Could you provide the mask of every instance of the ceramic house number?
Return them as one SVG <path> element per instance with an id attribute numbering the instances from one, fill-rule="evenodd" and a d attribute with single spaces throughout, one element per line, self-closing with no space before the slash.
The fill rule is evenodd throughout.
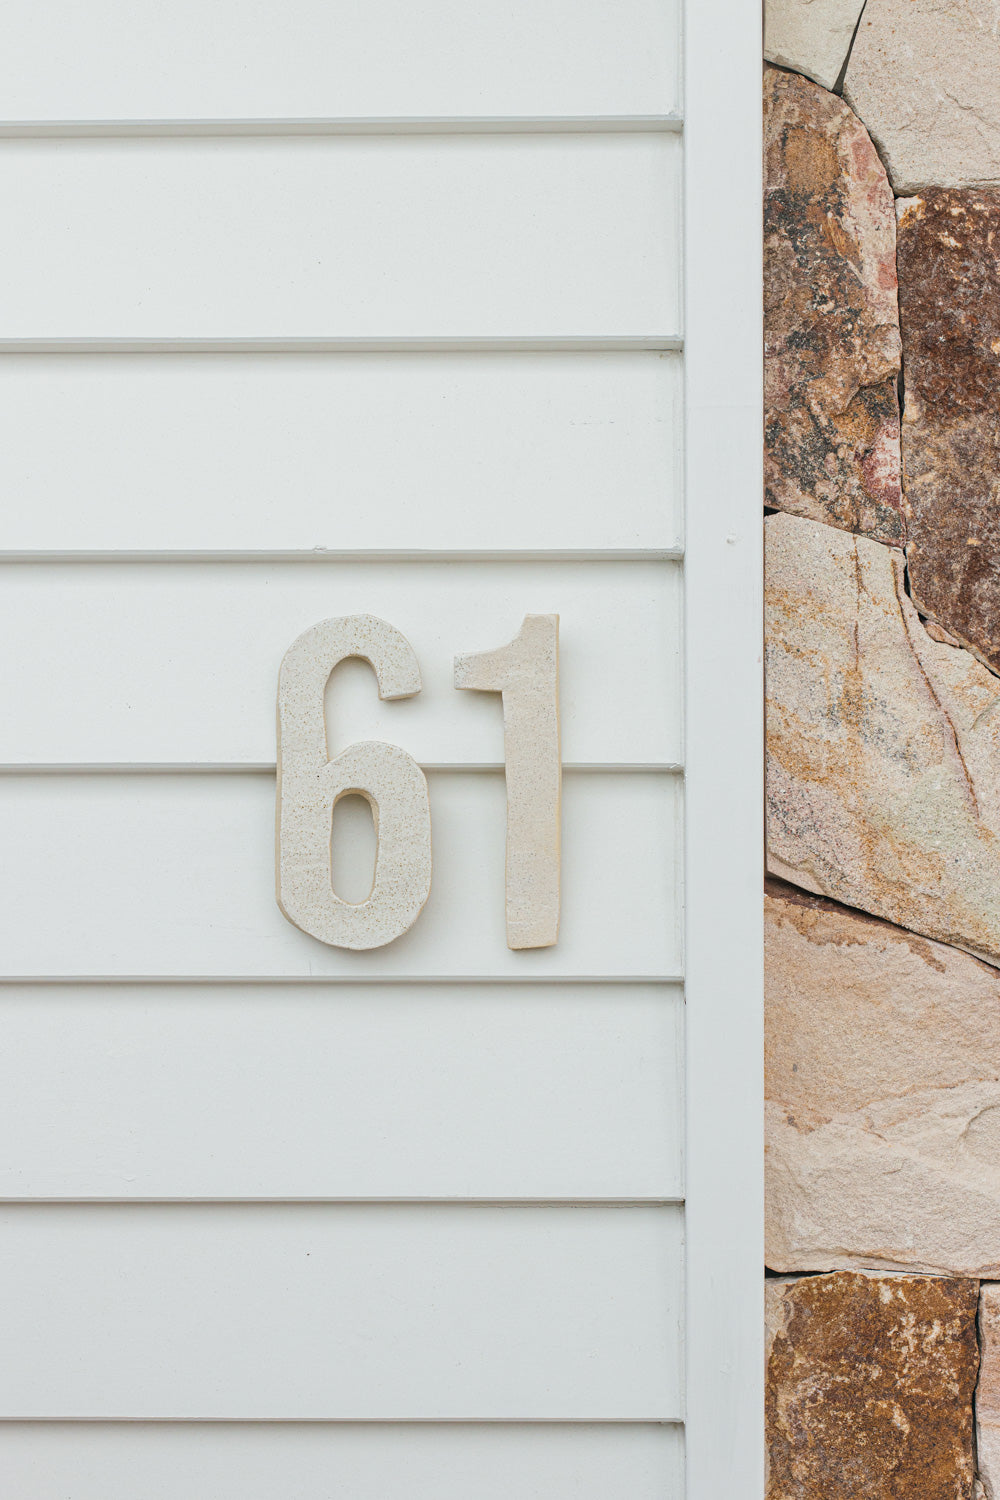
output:
<path id="1" fill-rule="evenodd" d="M 431 819 L 426 780 L 415 760 L 403 748 L 381 741 L 361 741 L 329 758 L 323 694 L 331 671 L 347 657 L 360 657 L 372 665 L 380 699 L 410 698 L 422 690 L 418 664 L 410 644 L 396 627 L 373 615 L 353 615 L 323 620 L 300 635 L 283 658 L 278 681 L 276 867 L 278 904 L 289 922 L 331 946 L 360 950 L 381 947 L 405 933 L 417 919 L 430 893 L 432 863 Z M 515 950 L 551 946 L 557 941 L 560 903 L 560 826 L 561 770 L 558 699 L 558 615 L 526 615 L 517 637 L 504 647 L 455 659 L 455 688 L 498 693 L 502 697 L 507 797 L 505 902 L 508 946 Z M 371 805 L 377 840 L 373 885 L 363 903 L 344 902 L 333 887 L 331 832 L 333 808 L 342 796 L 361 794 Z"/>

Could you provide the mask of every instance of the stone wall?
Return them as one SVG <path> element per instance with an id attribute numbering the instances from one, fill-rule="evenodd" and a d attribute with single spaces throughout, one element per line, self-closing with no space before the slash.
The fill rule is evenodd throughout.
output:
<path id="1" fill-rule="evenodd" d="M 765 492 L 768 731 L 767 1032 L 767 1500 L 1000 1500 L 1000 0 L 765 0 Z"/>

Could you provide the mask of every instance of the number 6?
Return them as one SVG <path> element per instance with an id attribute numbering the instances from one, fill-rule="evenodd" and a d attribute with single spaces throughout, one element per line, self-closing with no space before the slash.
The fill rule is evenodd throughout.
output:
<path id="1" fill-rule="evenodd" d="M 398 746 L 378 741 L 360 741 L 329 759 L 323 695 L 331 671 L 346 657 L 361 657 L 373 667 L 381 700 L 411 697 L 421 690 L 420 672 L 412 648 L 398 629 L 373 615 L 354 615 L 321 621 L 298 637 L 284 657 L 279 673 L 278 708 L 276 877 L 278 906 L 293 924 L 324 943 L 357 951 L 386 945 L 409 929 L 427 901 L 431 879 L 430 814 L 425 776 L 413 758 Z M 354 793 L 365 797 L 372 809 L 378 843 L 373 884 L 367 900 L 357 904 L 344 902 L 332 885 L 331 842 L 333 807 L 341 797 Z"/>

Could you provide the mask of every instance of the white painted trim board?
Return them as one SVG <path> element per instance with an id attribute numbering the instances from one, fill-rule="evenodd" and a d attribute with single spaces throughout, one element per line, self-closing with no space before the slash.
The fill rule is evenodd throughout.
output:
<path id="1" fill-rule="evenodd" d="M 742 0 L 685 0 L 686 530 L 686 731 L 687 1263 L 687 1500 L 760 1500 L 764 1492 L 763 1394 L 762 777 L 762 324 L 760 86 L 761 6 Z"/>

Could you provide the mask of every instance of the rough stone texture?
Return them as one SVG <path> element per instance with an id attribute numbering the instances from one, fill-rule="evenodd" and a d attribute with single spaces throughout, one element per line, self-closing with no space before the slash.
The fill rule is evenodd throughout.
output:
<path id="1" fill-rule="evenodd" d="M 767 1265 L 781 1271 L 874 1267 L 977 1276 L 1000 1276 L 1000 974 L 969 955 L 772 881 L 765 896 Z"/>
<path id="2" fill-rule="evenodd" d="M 903 542 L 897 377 L 900 364 L 893 199 L 884 171 L 864 129 L 839 99 L 805 79 L 765 68 L 765 501 L 770 506 L 894 543 Z"/>
<path id="3" fill-rule="evenodd" d="M 899 203 L 900 296 L 906 377 L 906 401 L 903 427 L 909 578 L 914 602 L 1000 673 L 1000 248 L 1000 189 L 939 190 Z"/>
<path id="4" fill-rule="evenodd" d="M 804 74 L 829 90 L 835 86 L 845 63 L 864 0 L 764 0 L 764 56 L 770 61 Z"/>
<path id="5" fill-rule="evenodd" d="M 980 1290 L 979 1327 L 981 1351 L 981 1366 L 976 1396 L 978 1466 L 986 1500 L 1000 1500 L 1000 1284 L 984 1284 Z"/>
<path id="6" fill-rule="evenodd" d="M 1000 683 L 971 653 L 930 639 L 905 592 L 901 552 L 806 520 L 784 515 L 767 519 L 766 637 L 768 712 L 768 857 L 771 874 L 1000 963 Z"/>
<path id="7" fill-rule="evenodd" d="M 770 1281 L 765 1290 L 767 1329 L 766 1424 L 768 1458 L 767 1500 L 972 1500 L 974 1479 L 972 1399 L 978 1361 L 975 1323 L 978 1286 L 975 1281 L 908 1276 L 896 1277 L 844 1272 L 789 1281 Z"/>
<path id="8" fill-rule="evenodd" d="M 932 639 L 954 647 L 961 647 L 963 643 L 946 631 L 935 621 L 928 616 L 924 621 L 925 628 L 928 634 Z"/>
<path id="9" fill-rule="evenodd" d="M 1000 0 L 867 0 L 846 73 L 844 95 L 873 135 L 897 193 L 910 193 L 931 186 L 968 186 L 1000 181 Z"/>

